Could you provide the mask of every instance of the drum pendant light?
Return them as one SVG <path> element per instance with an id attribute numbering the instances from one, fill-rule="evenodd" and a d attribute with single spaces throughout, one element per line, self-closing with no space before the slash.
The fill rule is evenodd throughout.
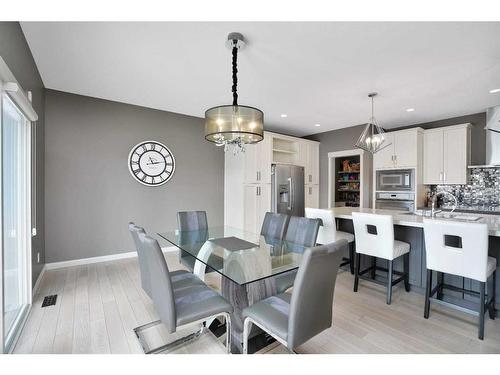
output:
<path id="1" fill-rule="evenodd" d="M 216 144 L 218 146 L 224 146 L 225 151 L 232 147 L 234 154 L 244 150 L 245 144 L 252 144 L 262 141 L 264 137 L 263 128 L 264 115 L 262 111 L 253 107 L 238 104 L 237 81 L 237 58 L 238 52 L 245 44 L 244 39 L 242 34 L 234 32 L 229 34 L 225 45 L 232 50 L 232 85 L 233 101 L 232 105 L 224 105 L 211 108 L 205 111 L 205 139 Z"/>

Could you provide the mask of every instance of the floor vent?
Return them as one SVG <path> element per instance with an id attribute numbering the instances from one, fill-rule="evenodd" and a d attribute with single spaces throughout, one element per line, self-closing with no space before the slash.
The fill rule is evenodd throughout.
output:
<path id="1" fill-rule="evenodd" d="M 54 295 L 45 296 L 42 304 L 42 308 L 45 307 L 55 305 L 57 300 L 57 295 L 58 294 Z"/>

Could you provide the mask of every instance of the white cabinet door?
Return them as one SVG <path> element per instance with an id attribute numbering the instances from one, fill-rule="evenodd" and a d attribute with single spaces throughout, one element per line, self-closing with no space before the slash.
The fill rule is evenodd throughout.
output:
<path id="1" fill-rule="evenodd" d="M 412 131 L 406 131 L 398 132 L 394 134 L 394 158 L 395 166 L 399 168 L 410 167 L 416 167 L 418 162 L 417 152 L 418 134 L 416 130 Z"/>
<path id="2" fill-rule="evenodd" d="M 244 190 L 244 230 L 255 234 L 258 224 L 259 210 L 259 198 L 258 193 L 259 189 L 259 185 L 245 185 Z"/>
<path id="3" fill-rule="evenodd" d="M 319 208 L 319 185 L 306 185 L 305 188 L 305 207 L 312 208 Z"/>
<path id="4" fill-rule="evenodd" d="M 305 180 L 306 184 L 319 184 L 319 144 L 317 143 L 308 142 L 307 147 L 307 163 L 305 167 Z"/>
<path id="5" fill-rule="evenodd" d="M 443 133 L 442 129 L 437 131 L 424 131 L 423 160 L 423 184 L 430 185 L 439 184 L 443 183 Z"/>
<path id="6" fill-rule="evenodd" d="M 253 233 L 260 233 L 261 228 L 265 213 L 271 211 L 271 184 L 249 184 L 244 187 L 244 230 Z"/>
<path id="7" fill-rule="evenodd" d="M 394 167 L 394 143 L 395 141 L 393 133 L 385 133 L 385 142 L 386 146 L 373 155 L 373 164 L 375 169 L 379 169 L 392 168 Z"/>
<path id="8" fill-rule="evenodd" d="M 467 166 L 469 158 L 468 157 L 468 128 L 459 128 L 457 129 L 452 129 L 448 130 L 444 129 L 443 134 L 443 180 L 445 184 L 467 184 Z"/>
<path id="9" fill-rule="evenodd" d="M 259 213 L 257 227 L 257 231 L 254 233 L 260 233 L 265 214 L 271 211 L 271 184 L 259 184 L 258 199 L 258 205 Z"/>
<path id="10" fill-rule="evenodd" d="M 257 169 L 259 173 L 259 183 L 267 184 L 271 184 L 271 175 L 272 153 L 272 137 L 268 135 L 268 136 L 264 135 L 264 140 L 258 144 L 257 153 Z"/>
<path id="11" fill-rule="evenodd" d="M 244 167 L 245 173 L 245 177 L 244 182 L 247 184 L 258 183 L 258 144 L 254 144 L 250 145 L 246 145 L 244 155 L 245 160 Z"/>
<path id="12" fill-rule="evenodd" d="M 268 136 L 265 136 L 263 141 L 256 144 L 245 145 L 245 183 L 249 184 L 260 183 L 271 183 L 271 174 L 272 152 L 271 146 L 272 142 L 272 137 Z"/>

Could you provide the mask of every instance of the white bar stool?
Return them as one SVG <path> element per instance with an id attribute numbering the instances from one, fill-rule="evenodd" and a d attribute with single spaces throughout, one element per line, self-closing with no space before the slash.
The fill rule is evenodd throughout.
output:
<path id="1" fill-rule="evenodd" d="M 491 320 L 495 318 L 495 290 L 497 259 L 488 256 L 488 228 L 486 223 L 469 223 L 431 219 L 424 219 L 424 231 L 426 251 L 427 278 L 424 317 L 428 320 L 431 300 L 439 303 L 479 317 L 478 337 L 482 340 L 484 336 L 484 320 L 485 310 L 488 309 Z M 472 310 L 449 302 L 443 301 L 442 296 L 443 288 L 479 297 L 479 305 L 477 310 Z M 480 293 L 443 283 L 443 273 L 459 276 L 479 281 L 480 285 Z M 486 301 L 487 279 L 492 276 L 493 285 L 490 300 Z M 438 275 L 438 284 L 432 289 L 432 271 L 436 271 Z M 436 298 L 432 297 L 437 293 Z"/>
<path id="2" fill-rule="evenodd" d="M 320 226 L 317 238 L 317 244 L 324 245 L 333 243 L 339 240 L 344 239 L 348 241 L 349 249 L 349 258 L 343 258 L 344 262 L 339 265 L 342 267 L 349 264 L 351 274 L 354 274 L 354 235 L 350 233 L 337 230 L 335 217 L 332 211 L 327 209 L 305 208 L 305 216 L 308 218 L 316 218 L 322 220 L 322 226 Z"/>
<path id="3" fill-rule="evenodd" d="M 383 215 L 353 212 L 352 215 L 355 233 L 356 249 L 354 292 L 358 291 L 359 278 L 387 286 L 387 304 L 391 304 L 392 296 L 392 287 L 402 281 L 404 281 L 405 289 L 408 293 L 410 289 L 409 280 L 409 258 L 410 244 L 400 241 L 394 239 L 394 230 L 393 219 L 391 215 Z M 372 265 L 364 270 L 360 271 L 360 261 L 361 255 L 366 255 L 372 257 Z M 403 256 L 404 271 L 400 272 L 393 269 L 394 260 Z M 376 279 L 376 270 L 387 272 L 387 280 L 384 282 Z M 376 258 L 384 259 L 388 261 L 388 268 L 376 267 Z M 363 277 L 366 272 L 371 272 L 371 278 Z M 401 276 L 394 280 L 393 274 Z"/>

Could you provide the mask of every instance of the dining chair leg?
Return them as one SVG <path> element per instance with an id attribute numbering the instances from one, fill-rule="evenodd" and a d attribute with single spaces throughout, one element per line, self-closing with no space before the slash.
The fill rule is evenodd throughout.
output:
<path id="1" fill-rule="evenodd" d="M 349 258 L 350 262 L 349 263 L 350 267 L 350 271 L 353 276 L 354 274 L 354 261 L 355 255 L 354 257 L 355 249 L 355 243 L 353 242 L 349 244 Z"/>
<path id="2" fill-rule="evenodd" d="M 443 295 L 442 290 L 443 292 L 442 285 L 443 285 L 444 281 L 444 273 L 442 272 L 436 272 L 437 280 L 437 285 L 439 285 L 441 286 L 437 291 L 437 296 L 436 294 L 437 299 L 442 299 Z"/>
<path id="3" fill-rule="evenodd" d="M 371 275 L 370 275 L 372 279 L 375 279 L 376 275 L 376 266 L 377 258 L 375 257 L 371 257 L 371 267 L 372 267 L 371 271 Z"/>
<path id="4" fill-rule="evenodd" d="M 387 289 L 387 304 L 389 305 L 391 304 L 392 296 L 392 284 L 393 264 L 393 260 L 389 260 L 388 262 Z"/>
<path id="5" fill-rule="evenodd" d="M 485 301 L 486 303 L 485 296 L 486 283 L 481 281 L 480 285 L 480 296 L 479 317 L 479 331 L 478 336 L 480 340 L 484 340 L 484 325 L 485 305 Z"/>
<path id="6" fill-rule="evenodd" d="M 409 253 L 408 253 L 406 254 L 405 254 L 403 259 L 404 267 L 404 284 L 406 292 L 410 292 L 409 273 Z"/>
<path id="7" fill-rule="evenodd" d="M 243 335 L 242 339 L 243 341 L 243 354 L 248 354 L 248 337 L 251 327 L 252 322 L 251 321 L 248 317 L 244 320 Z"/>
<path id="8" fill-rule="evenodd" d="M 494 320 L 495 318 L 495 305 L 496 297 L 495 299 L 496 293 L 496 269 L 493 273 L 492 278 L 492 291 L 491 300 L 489 308 L 489 315 L 490 319 Z"/>
<path id="9" fill-rule="evenodd" d="M 360 258 L 360 254 L 356 252 L 355 255 L 355 271 L 354 286 L 353 291 L 356 292 L 358 291 L 359 277 Z"/>
<path id="10" fill-rule="evenodd" d="M 426 291 L 425 295 L 425 299 L 424 318 L 428 320 L 430 309 L 430 294 L 432 286 L 432 270 L 428 269 L 427 272 Z"/>

